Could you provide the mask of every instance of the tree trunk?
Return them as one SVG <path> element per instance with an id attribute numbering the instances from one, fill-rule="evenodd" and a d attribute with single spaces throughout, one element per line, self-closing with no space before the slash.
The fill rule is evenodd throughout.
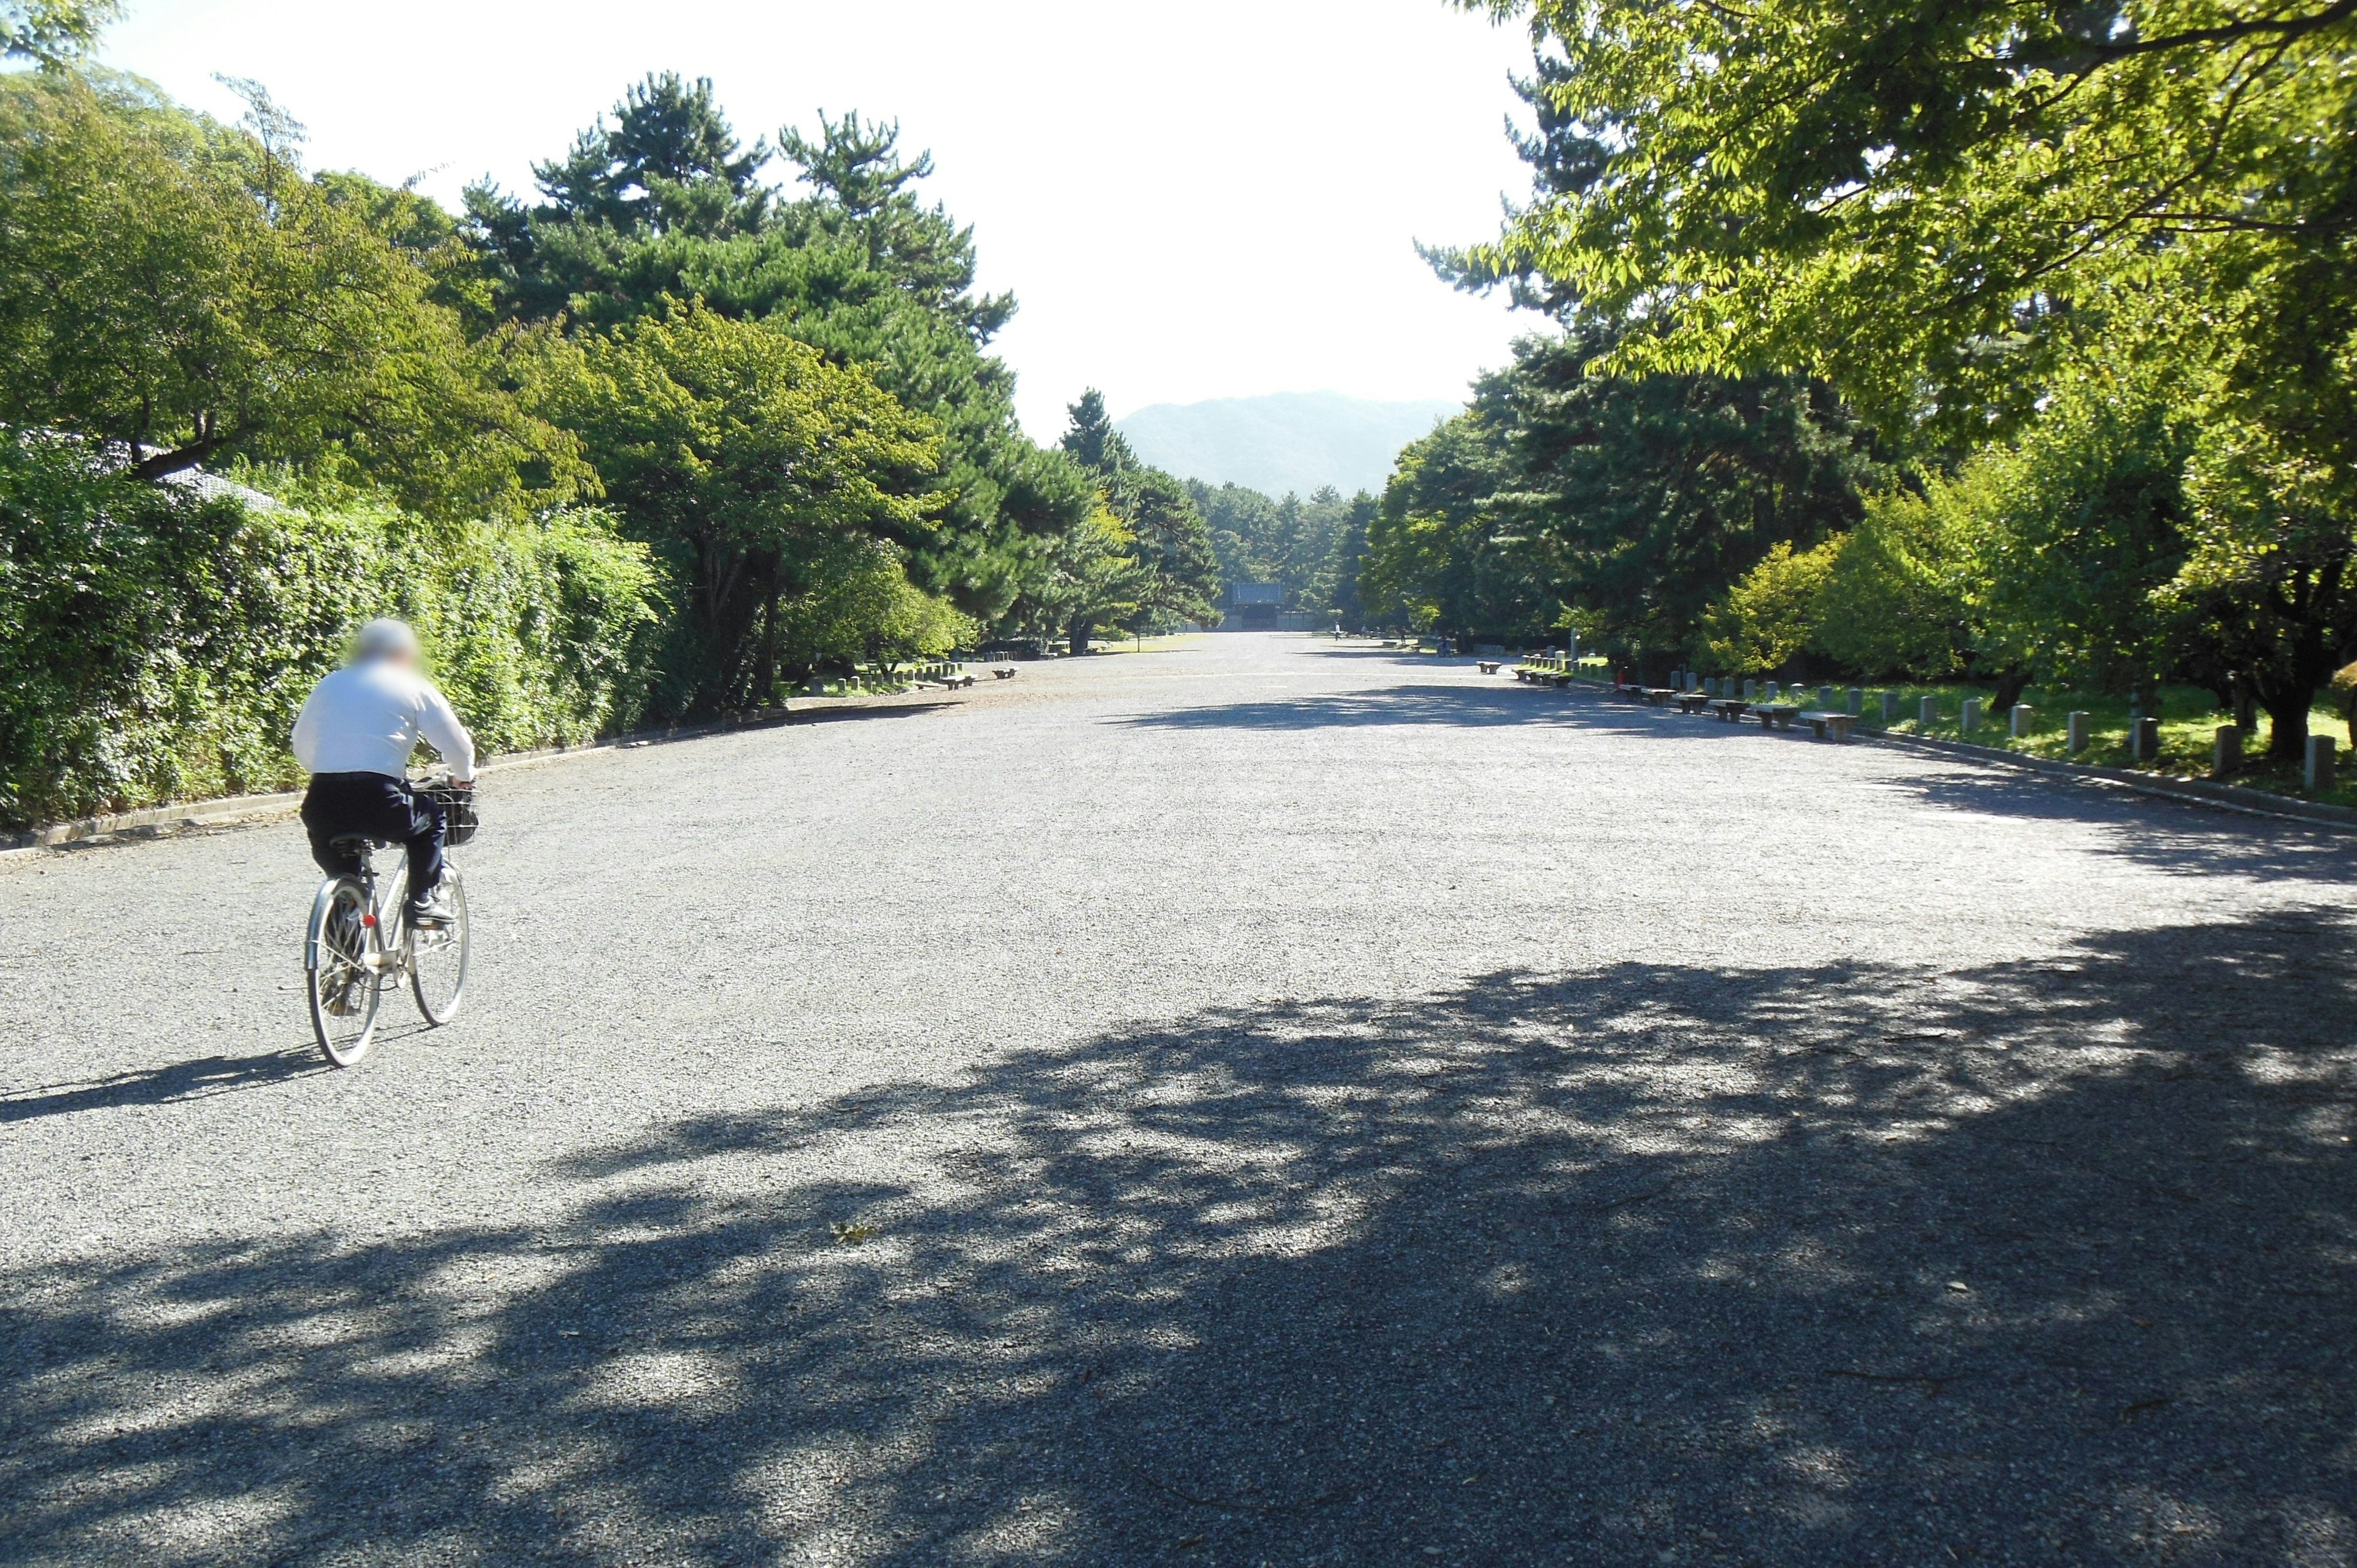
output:
<path id="1" fill-rule="evenodd" d="M 2299 691 L 2287 690 L 2261 699 L 2270 720 L 2270 741 L 2266 756 L 2276 762 L 2303 762 L 2309 732 L 2309 717 L 2314 696 L 2313 686 Z"/>
<path id="2" fill-rule="evenodd" d="M 776 682 L 777 625 L 780 590 L 773 580 L 763 607 L 763 626 L 753 695 L 755 707 L 766 707 L 774 697 Z"/>
<path id="3" fill-rule="evenodd" d="M 1069 653 L 1074 656 L 1084 655 L 1089 651 L 1092 625 L 1092 618 L 1079 615 L 1070 622 L 1068 648 Z"/>
<path id="4" fill-rule="evenodd" d="M 2301 627 L 2292 647 L 2276 668 L 2262 671 L 2253 683 L 2257 700 L 2269 714 L 2271 734 L 2267 757 L 2277 762 L 2299 763 L 2305 759 L 2309 714 L 2319 691 L 2330 682 L 2336 664 L 2324 628 L 2312 621 Z"/>
<path id="5" fill-rule="evenodd" d="M 2030 677 L 2024 671 L 2007 671 L 1996 675 L 1991 706 L 1994 714 L 2000 715 L 2008 715 L 2030 683 Z"/>

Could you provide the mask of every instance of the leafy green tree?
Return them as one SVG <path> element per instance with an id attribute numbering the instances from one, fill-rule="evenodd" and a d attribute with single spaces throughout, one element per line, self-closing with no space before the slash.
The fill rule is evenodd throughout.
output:
<path id="1" fill-rule="evenodd" d="M 1981 582 L 1975 569 L 1984 554 L 1976 547 L 1979 523 L 2000 496 L 2002 478 L 1996 467 L 1980 464 L 1953 478 L 1932 475 L 1920 489 L 1896 487 L 1868 495 L 1856 527 L 1818 547 L 1830 554 L 1829 569 L 1818 597 L 1814 646 L 1848 669 L 1871 676 L 1904 676 L 1927 681 L 1947 680 L 1966 667 L 1980 634 Z"/>
<path id="2" fill-rule="evenodd" d="M 2078 366 L 2143 355 L 2166 363 L 2179 409 L 2203 431 L 2196 456 L 2233 451 L 2251 460 L 2238 482 L 2204 468 L 2199 540 L 2164 598 L 2177 611 L 2174 663 L 2239 660 L 2241 677 L 2275 690 L 2276 746 L 2298 747 L 2310 694 L 2293 691 L 2352 647 L 2348 541 L 2357 534 L 2357 6 L 2343 0 L 1877 0 L 1835 7 L 1803 0 L 1664 6 L 1634 0 L 1496 0 L 1482 8 L 1530 16 L 1545 55 L 1528 90 L 1542 107 L 1536 195 L 1496 243 L 1442 259 L 1469 285 L 1512 279 L 1523 296 L 1625 326 L 1603 369 L 1729 374 L 1779 369 L 1821 376 L 1919 456 L 1942 464 L 2048 418 L 2050 392 Z M 1997 575 L 1995 630 L 2006 628 L 2006 595 L 2045 596 L 2054 614 L 2081 608 L 2077 585 L 2010 570 Z M 2083 624 L 2031 628 L 2040 643 L 2084 642 Z M 2138 633 L 2095 662 L 2150 662 Z M 2128 475 L 2122 514 L 2152 515 Z M 2111 541 L 2147 563 L 2160 556 L 2117 534 Z"/>
<path id="3" fill-rule="evenodd" d="M 1204 521 L 1184 483 L 1167 472 L 1143 464 L 1124 467 L 1108 477 L 1103 489 L 1108 506 L 1134 543 L 1139 575 L 1134 605 L 1121 622 L 1138 633 L 1149 632 L 1186 621 L 1207 623 L 1217 620 L 1218 564 Z"/>
<path id="4" fill-rule="evenodd" d="M 0 55 L 60 70 L 86 55 L 107 23 L 119 15 L 121 6 L 117 0 L 6 0 L 0 4 Z"/>
<path id="5" fill-rule="evenodd" d="M 1468 411 L 1404 449 L 1368 530 L 1364 560 L 1357 587 L 1369 618 L 1381 625 L 1403 625 L 1417 629 L 1485 630 L 1523 634 L 1548 621 L 1558 607 L 1540 580 L 1545 565 L 1523 548 L 1523 537 L 1508 528 L 1494 499 L 1513 476 L 1510 444 L 1513 413 L 1501 380 L 1491 378 Z"/>
<path id="6" fill-rule="evenodd" d="M 1211 620 L 1218 568 L 1208 529 L 1185 484 L 1141 461 L 1112 425 L 1102 393 L 1092 387 L 1069 410 L 1070 424 L 1059 446 L 1065 456 L 1093 478 L 1103 506 L 1062 542 L 1051 581 L 1068 586 L 1062 622 L 1072 652 L 1085 652 L 1096 627 L 1117 623 L 1140 632 L 1183 620 Z M 1070 597 L 1070 587 L 1090 584 L 1092 592 Z"/>
<path id="7" fill-rule="evenodd" d="M 720 111 L 709 78 L 689 82 L 673 71 L 651 74 L 628 90 L 609 125 L 604 119 L 579 134 L 565 158 L 534 165 L 535 177 L 554 209 L 566 219 L 626 232 L 694 234 L 706 239 L 759 231 L 767 220 L 772 194 L 757 177 L 771 155 L 764 141 L 744 150 Z"/>
<path id="8" fill-rule="evenodd" d="M 530 414 L 507 385 L 518 343 L 504 336 L 469 342 L 457 312 L 435 302 L 433 275 L 376 229 L 371 212 L 349 199 L 356 176 L 320 184 L 304 177 L 288 124 L 256 91 L 250 129 L 230 128 L 182 111 L 134 80 L 45 70 L 0 77 L 0 410 L 9 424 L 64 430 L 118 444 L 145 479 L 233 458 L 293 461 L 384 485 L 417 508 L 446 517 L 508 510 L 560 498 L 584 478 L 566 441 Z"/>
<path id="9" fill-rule="evenodd" d="M 2068 378 L 2042 414 L 2016 439 L 1985 446 L 1952 475 L 1926 474 L 1913 486 L 1871 495 L 1856 527 L 1804 555 L 1770 558 L 1737 585 L 1714 613 L 1714 652 L 1731 653 L 1752 625 L 1780 628 L 1753 636 L 1750 646 L 1811 647 L 1861 672 L 1942 679 L 1960 672 L 1995 684 L 1996 707 L 2008 707 L 2032 681 L 2122 693 L 2147 691 L 2165 675 L 2214 676 L 2185 652 L 2192 645 L 2168 594 L 2188 554 L 2183 475 L 2192 433 L 2188 420 L 2147 382 L 2089 372 Z M 1793 640 L 1789 607 L 1813 600 L 1804 634 Z"/>
<path id="10" fill-rule="evenodd" d="M 1232 483 L 1213 487 L 1199 480 L 1189 480 L 1189 492 L 1206 521 L 1222 583 L 1265 583 L 1282 580 L 1279 541 L 1285 526 L 1278 500 L 1259 491 Z"/>
<path id="11" fill-rule="evenodd" d="M 801 591 L 780 601 L 777 659 L 791 675 L 812 670 L 849 671 L 859 662 L 938 657 L 974 641 L 978 628 L 944 601 L 917 588 L 907 577 L 905 552 L 887 540 L 845 537 L 833 541 L 802 565 Z"/>
<path id="12" fill-rule="evenodd" d="M 1820 628 L 1821 598 L 1830 575 L 1838 540 L 1796 554 L 1788 541 L 1772 544 L 1766 557 L 1729 588 L 1725 596 L 1705 614 L 1699 629 L 1703 651 L 1721 669 L 1743 675 L 1781 671 L 1816 639 Z"/>
<path id="13" fill-rule="evenodd" d="M 852 116 L 823 120 L 816 139 L 789 127 L 778 141 L 807 192 L 796 199 L 753 184 L 760 145 L 743 153 L 706 91 L 684 91 L 693 113 L 665 113 L 662 123 L 688 122 L 694 134 L 672 139 L 697 150 L 694 161 L 672 154 L 662 168 L 624 159 L 656 138 L 619 133 L 646 113 L 631 101 L 578 140 L 585 188 L 557 164 L 542 168 L 542 203 L 529 206 L 483 185 L 468 192 L 468 232 L 490 262 L 487 276 L 499 309 L 516 319 L 612 327 L 657 307 L 664 297 L 694 298 L 725 316 L 769 322 L 844 363 L 857 365 L 904 404 L 931 417 L 942 430 L 942 526 L 910 552 L 908 567 L 922 584 L 987 624 L 1004 618 L 1050 540 L 1071 537 L 1096 505 L 1087 474 L 1026 438 L 1014 412 L 1012 374 L 987 349 L 1015 310 L 1011 297 L 976 293 L 973 234 L 920 192 L 931 157 L 903 158 L 897 126 Z M 655 190 L 687 163 L 703 203 L 675 201 L 676 219 L 642 220 L 597 191 Z"/>
<path id="14" fill-rule="evenodd" d="M 556 389 L 551 409 L 580 437 L 630 530 L 671 564 L 686 608 L 671 706 L 705 710 L 770 701 L 786 651 L 787 620 L 802 596 L 829 593 L 853 547 L 921 540 L 938 510 L 929 480 L 938 465 L 937 433 L 856 369 L 840 368 L 783 332 L 673 301 L 660 310 L 584 341 L 582 372 Z"/>
<path id="15" fill-rule="evenodd" d="M 1882 473 L 1865 432 L 1823 388 L 1791 377 L 1602 376 L 1587 369 L 1614 340 L 1602 327 L 1578 327 L 1561 338 L 1525 338 L 1511 369 L 1483 378 L 1469 412 L 1406 450 L 1370 530 L 1359 589 L 1371 619 L 1523 639 L 1568 624 L 1591 646 L 1611 649 L 1642 667 L 1663 667 L 1697 650 L 1703 614 L 1780 543 L 1806 549 L 1857 521 L 1863 493 Z"/>
<path id="16" fill-rule="evenodd" d="M 2347 477 L 2262 425 L 2225 418 L 2206 426 L 2188 468 L 2184 565 L 2155 597 L 2178 618 L 2178 630 L 2202 660 L 2193 672 L 2266 709 L 2270 718 L 2270 756 L 2297 762 L 2305 751 L 2309 710 L 2357 638 L 2357 548 L 2352 548 Z"/>
<path id="17" fill-rule="evenodd" d="M 1364 528 L 1374 509 L 1372 497 L 1346 499 L 1331 487 L 1322 488 L 1307 499 L 1289 494 L 1278 499 L 1232 482 L 1215 487 L 1189 480 L 1188 489 L 1209 526 L 1222 580 L 1228 582 L 1278 583 L 1286 586 L 1286 608 L 1322 614 L 1336 607 L 1344 587 L 1335 573 L 1341 536 L 1355 516 L 1360 532 L 1350 552 L 1350 582 L 1354 591 L 1357 556 L 1363 551 Z"/>
<path id="18" fill-rule="evenodd" d="M 1609 350 L 1615 337 L 1599 328 L 1581 328 L 1558 339 L 1527 339 L 1496 392 L 1512 423 L 1512 481 L 1500 503 L 1505 536 L 1529 539 L 1551 597 L 1573 607 L 1584 641 L 1620 651 L 1644 667 L 1694 652 L 1698 620 L 1711 602 L 1781 542 L 1807 548 L 1857 521 L 1863 493 L 1881 474 L 1868 435 L 1824 387 L 1794 378 L 1656 375 L 1633 378 L 1589 373 L 1587 365 Z"/>
<path id="19" fill-rule="evenodd" d="M 1100 506 L 1066 534 L 1052 541 L 1029 575 L 1012 618 L 1014 625 L 1044 640 L 1062 638 L 1072 655 L 1087 653 L 1096 628 L 1132 618 L 1137 610 L 1142 582 L 1135 538 L 1110 507 Z"/>
<path id="20" fill-rule="evenodd" d="M 1345 503 L 1334 532 L 1331 552 L 1311 598 L 1321 601 L 1342 626 L 1355 628 L 1364 625 L 1368 618 L 1360 592 L 1360 582 L 1368 551 L 1369 532 L 1379 511 L 1379 502 L 1362 491 Z"/>
<path id="21" fill-rule="evenodd" d="M 2015 443 L 1979 453 L 1965 467 L 1975 482 L 1962 489 L 1978 502 L 1969 513 L 1981 602 L 1978 662 L 2000 678 L 1999 706 L 2009 705 L 2018 690 L 2005 676 L 2017 670 L 2050 684 L 2082 684 L 2115 693 L 2147 690 L 2193 651 L 2163 607 L 2161 596 L 2187 559 L 2185 475 L 2195 435 L 2193 424 L 2147 369 L 2123 376 L 2085 362 L 2067 373 L 2046 408 Z"/>
<path id="22" fill-rule="evenodd" d="M 1976 435 L 1991 412 L 2027 414 L 2040 367 L 2075 329 L 2087 285 L 2151 250 L 2219 233 L 2266 237 L 2285 254 L 2340 251 L 2349 178 L 2341 127 L 2356 88 L 2345 69 L 2357 8 L 2338 0 L 1874 0 L 1832 7 L 1806 0 L 1665 6 L 1637 0 L 1473 0 L 1481 9 L 1526 16 L 1554 58 L 1530 88 L 1545 104 L 1541 189 L 1500 241 L 1466 258 L 1476 276 L 1534 276 L 1594 315 L 1652 326 L 1614 346 L 1616 365 L 1726 373 L 1770 365 L 1820 373 L 1877 413 Z"/>

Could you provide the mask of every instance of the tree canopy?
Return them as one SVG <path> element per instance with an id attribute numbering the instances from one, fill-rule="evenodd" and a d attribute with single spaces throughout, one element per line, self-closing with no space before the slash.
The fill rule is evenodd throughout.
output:
<path id="1" fill-rule="evenodd" d="M 816 137 L 791 127 L 744 149 L 705 83 L 656 75 L 639 84 L 608 119 L 581 133 L 567 158 L 539 166 L 542 201 L 530 205 L 483 185 L 468 191 L 468 234 L 487 260 L 484 281 L 497 313 L 509 321 L 611 326 L 656 308 L 663 298 L 694 299 L 718 314 L 775 325 L 843 365 L 856 365 L 901 403 L 927 415 L 941 428 L 943 528 L 909 560 L 923 584 L 987 623 L 1007 613 L 1039 558 L 1038 541 L 1070 533 L 1092 506 L 1088 478 L 1024 435 L 1014 412 L 1012 375 L 988 347 L 1016 308 L 1011 297 L 976 293 L 973 232 L 921 197 L 931 156 L 903 156 L 897 125 L 849 114 L 822 118 Z M 777 156 L 797 173 L 802 194 L 759 182 Z"/>
<path id="2" fill-rule="evenodd" d="M 836 368 L 808 346 L 761 324 L 733 319 L 695 305 L 667 301 L 659 311 L 583 340 L 583 371 L 563 382 L 553 410 L 579 437 L 631 530 L 675 564 L 690 602 L 685 657 L 673 668 L 692 707 L 767 702 L 777 678 L 784 622 L 803 596 L 840 594 L 844 576 L 872 573 L 928 531 L 937 508 L 928 480 L 938 463 L 937 433 L 855 369 Z"/>
<path id="3" fill-rule="evenodd" d="M 1218 567 L 1208 530 L 1186 487 L 1170 474 L 1143 463 L 1112 424 L 1102 392 L 1092 387 L 1068 411 L 1070 424 L 1060 442 L 1060 451 L 1092 478 L 1100 502 L 1094 511 L 1052 542 L 1043 591 L 1032 594 L 1024 608 L 1042 626 L 1061 628 L 1073 651 L 1084 651 L 1095 628 L 1112 624 L 1140 631 L 1213 618 Z"/>
<path id="4" fill-rule="evenodd" d="M 458 313 L 435 299 L 436 277 L 378 225 L 401 202 L 356 176 L 312 179 L 299 166 L 299 132 L 255 89 L 247 126 L 235 128 L 183 112 L 133 79 L 56 70 L 0 75 L 0 406 L 8 424 L 70 431 L 121 445 L 137 475 L 154 478 L 209 461 L 303 459 L 388 487 L 411 503 L 441 515 L 502 510 L 569 494 L 586 478 L 566 442 L 512 393 L 532 346 L 514 332 L 468 338 Z"/>
<path id="5" fill-rule="evenodd" d="M 1728 581 L 1714 647 L 1772 646 L 1728 628 L 1804 580 L 1842 614 L 1814 643 L 1866 657 L 1864 586 L 1881 583 L 1912 604 L 1933 580 L 1947 584 L 1943 630 L 1882 640 L 1922 660 L 1952 657 L 2006 683 L 2030 669 L 2137 689 L 2171 671 L 2261 695 L 2280 756 L 2299 748 L 2309 697 L 2357 643 L 2357 5 L 2339 0 L 1885 0 L 1657 5 L 1635 0 L 1463 0 L 1532 27 L 1533 193 L 1495 241 L 1433 259 L 1465 287 L 1499 285 L 1566 324 L 1599 385 L 1662 378 L 1798 378 L 1878 432 L 1898 488 L 1819 521 L 1836 537 L 1820 545 L 1803 529 L 1763 578 Z M 1864 516 L 1853 571 L 1839 534 Z"/>

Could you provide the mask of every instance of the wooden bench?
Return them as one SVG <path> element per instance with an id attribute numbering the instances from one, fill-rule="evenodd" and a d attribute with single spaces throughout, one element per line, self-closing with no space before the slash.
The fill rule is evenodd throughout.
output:
<path id="1" fill-rule="evenodd" d="M 1681 712 L 1691 714 L 1706 711 L 1715 700 L 1708 694 L 1700 691 L 1678 694 L 1675 700 Z"/>
<path id="2" fill-rule="evenodd" d="M 1857 717 L 1846 712 L 1813 711 L 1801 714 L 1800 718 L 1811 726 L 1816 738 L 1824 739 L 1829 734 L 1837 742 L 1847 742 Z"/>
<path id="3" fill-rule="evenodd" d="M 1745 699 L 1710 699 L 1707 703 L 1708 707 L 1715 712 L 1721 720 L 1738 724 L 1751 704 Z"/>
<path id="4" fill-rule="evenodd" d="M 1679 694 L 1674 689 L 1646 688 L 1641 693 L 1644 701 L 1652 706 L 1664 707 Z"/>
<path id="5" fill-rule="evenodd" d="M 1751 708 L 1750 712 L 1760 719 L 1763 729 L 1773 728 L 1790 730 L 1793 718 L 1802 711 L 1796 704 L 1760 704 Z"/>
<path id="6" fill-rule="evenodd" d="M 1499 672 L 1502 660 L 1481 660 L 1477 663 L 1480 672 L 1485 675 L 1493 675 Z"/>
<path id="7" fill-rule="evenodd" d="M 973 686 L 975 682 L 975 677 L 970 672 L 960 671 L 947 676 L 936 677 L 940 683 L 947 689 L 953 690 Z"/>
<path id="8" fill-rule="evenodd" d="M 1013 678 L 1018 673 L 1017 669 L 1012 666 L 994 667 L 992 672 L 995 678 L 1001 680 Z"/>

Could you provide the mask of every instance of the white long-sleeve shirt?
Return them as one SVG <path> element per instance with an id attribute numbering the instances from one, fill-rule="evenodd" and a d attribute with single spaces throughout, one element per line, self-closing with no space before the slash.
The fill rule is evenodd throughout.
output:
<path id="1" fill-rule="evenodd" d="M 414 746 L 422 738 L 438 752 L 457 781 L 472 780 L 476 760 L 472 738 L 438 690 L 415 670 L 382 660 L 366 660 L 330 673 L 317 684 L 300 711 L 292 734 L 292 749 L 302 767 L 311 773 L 368 772 L 404 778 Z"/>

